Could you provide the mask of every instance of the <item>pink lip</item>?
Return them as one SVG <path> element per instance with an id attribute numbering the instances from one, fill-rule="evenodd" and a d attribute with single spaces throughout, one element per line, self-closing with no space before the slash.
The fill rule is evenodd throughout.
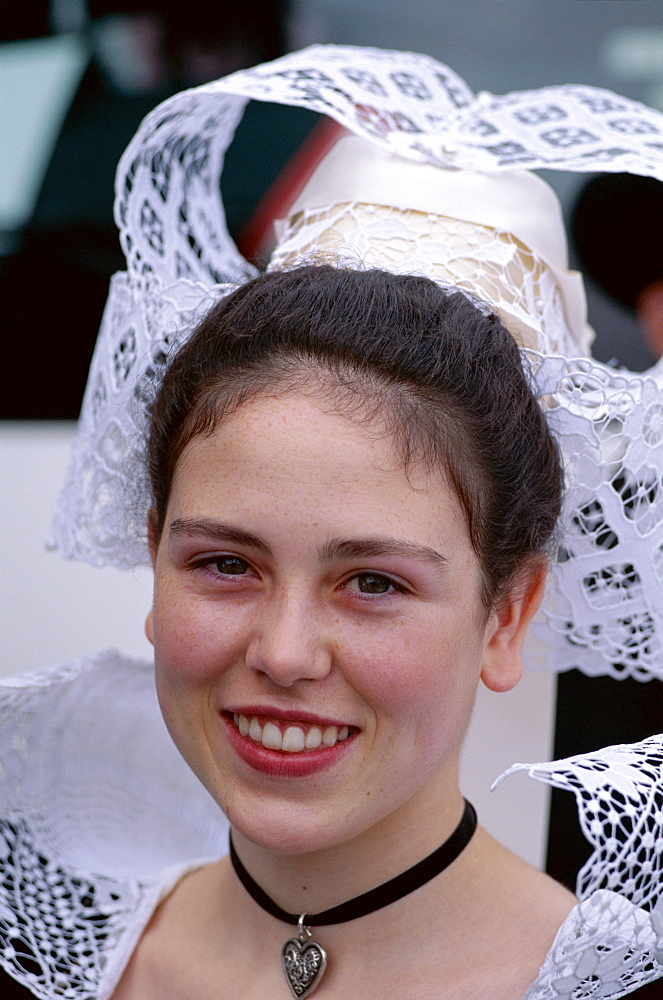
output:
<path id="1" fill-rule="evenodd" d="M 231 719 L 225 715 L 221 715 L 231 745 L 243 761 L 255 770 L 263 774 L 281 778 L 302 778 L 330 768 L 346 754 L 354 742 L 353 735 L 331 747 L 322 746 L 318 749 L 293 753 L 268 749 L 247 737 L 243 737 Z M 271 712 L 271 717 L 289 721 L 295 717 L 284 717 L 284 713 L 275 715 Z M 264 710 L 260 712 L 242 710 L 239 714 L 265 715 Z M 298 720 L 317 722 L 322 721 L 315 717 L 311 719 L 297 715 Z"/>
<path id="2" fill-rule="evenodd" d="M 251 705 L 249 706 L 226 706 L 225 711 L 231 714 L 243 715 L 249 718 L 255 716 L 290 723 L 301 722 L 323 726 L 330 726 L 334 725 L 340 728 L 348 723 L 303 710 L 286 710 L 265 706 Z"/>

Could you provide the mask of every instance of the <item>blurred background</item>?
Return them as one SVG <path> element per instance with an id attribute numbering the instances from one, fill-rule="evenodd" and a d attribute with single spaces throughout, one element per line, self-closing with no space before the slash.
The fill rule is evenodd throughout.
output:
<path id="1" fill-rule="evenodd" d="M 137 655 L 150 655 L 141 628 L 149 600 L 149 576 L 70 565 L 42 551 L 50 513 L 62 475 L 111 273 L 124 267 L 112 215 L 114 169 L 143 115 L 171 93 L 318 41 L 423 51 L 452 66 L 474 90 L 501 92 L 569 82 L 607 87 L 663 110 L 663 5 L 649 0 L 282 0 L 171 0 L 31 0 L 24 4 L 0 4 L 0 320 L 5 360 L 0 398 L 2 462 L 2 606 L 4 643 L 0 673 L 7 674 L 78 656 L 95 648 L 114 645 Z M 489 782 L 514 760 L 542 760 L 617 742 L 635 740 L 661 728 L 661 697 L 657 682 L 589 681 L 572 672 L 559 679 L 533 674 L 510 696 L 480 695 L 464 765 L 466 787 L 491 831 L 523 855 L 570 884 L 589 850 L 577 829 L 574 803 L 561 793 L 550 802 L 547 789 L 518 777 L 489 797 Z M 305 110 L 250 104 L 228 157 L 222 184 L 231 233 L 246 251 L 257 204 L 316 124 L 317 116 Z M 636 298 L 608 292 L 588 281 L 590 320 L 597 331 L 595 355 L 641 371 L 651 364 L 659 348 L 639 316 Z M 586 175 L 545 172 L 562 201 L 569 225 Z M 609 193 L 590 219 L 611 220 L 618 209 L 630 219 L 628 195 Z M 628 256 L 616 268 L 638 267 Z M 618 243 L 628 251 L 627 237 L 619 234 Z M 600 269 L 589 269 L 605 285 Z"/>

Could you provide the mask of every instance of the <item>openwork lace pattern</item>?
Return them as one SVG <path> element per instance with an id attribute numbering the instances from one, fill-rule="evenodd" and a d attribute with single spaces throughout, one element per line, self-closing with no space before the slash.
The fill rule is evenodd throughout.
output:
<path id="1" fill-rule="evenodd" d="M 562 444 L 567 488 L 562 514 L 559 546 L 542 611 L 532 628 L 541 645 L 538 655 L 532 646 L 532 658 L 560 671 L 575 666 L 591 675 L 607 673 L 614 677 L 663 678 L 662 624 L 663 594 L 663 450 L 662 365 L 643 375 L 616 371 L 587 359 L 539 358 L 530 354 L 535 366 L 535 383 L 550 422 Z M 549 644 L 551 630 L 556 638 Z"/>
<path id="2" fill-rule="evenodd" d="M 68 558 L 80 558 L 94 565 L 114 565 L 123 568 L 149 563 L 146 535 L 146 518 L 151 502 L 144 455 L 148 422 L 148 412 L 172 352 L 185 341 L 214 302 L 229 290 L 230 286 L 206 286 L 183 278 L 166 288 L 154 274 L 137 285 L 124 273 L 113 277 L 91 366 L 69 467 L 55 513 L 49 543 Z"/>
<path id="3" fill-rule="evenodd" d="M 116 216 L 127 261 L 127 273 L 114 278 L 88 383 L 76 444 L 49 540 L 64 556 L 126 567 L 149 561 L 144 528 L 151 497 L 142 460 L 147 410 L 171 352 L 184 341 L 212 301 L 255 272 L 239 254 L 227 232 L 218 184 L 226 149 L 248 98 L 292 104 L 328 114 L 360 137 L 409 160 L 475 170 L 500 171 L 516 167 L 629 171 L 663 177 L 663 114 L 597 88 L 566 86 L 504 95 L 476 94 L 449 68 L 426 56 L 351 47 L 317 46 L 170 98 L 147 117 L 119 163 L 116 190 Z M 576 666 L 586 672 L 638 677 L 663 676 L 660 648 L 663 625 L 663 443 L 660 403 L 661 368 L 643 376 L 624 374 L 586 359 L 575 362 L 555 281 L 530 252 L 506 233 L 413 213 L 408 221 L 383 208 L 375 211 L 374 226 L 381 266 L 403 269 L 402 250 L 409 268 L 484 297 L 523 327 L 522 342 L 545 353 L 560 354 L 534 365 L 534 382 L 561 441 L 568 476 L 560 553 L 530 653 L 530 661 L 557 671 Z M 371 257 L 354 205 L 334 206 L 333 226 L 312 214 L 295 220 L 278 262 L 283 267 L 320 241 L 350 243 L 355 254 Z"/>
<path id="4" fill-rule="evenodd" d="M 115 211 L 130 274 L 139 280 L 146 274 L 158 273 L 165 285 L 182 277 L 210 283 L 236 282 L 248 267 L 228 235 L 218 184 L 225 154 L 248 98 L 304 107 L 332 117 L 350 131 L 388 151 L 419 162 L 485 171 L 548 168 L 582 171 L 626 170 L 660 176 L 663 169 L 663 115 L 641 104 L 597 88 L 574 86 L 552 87 L 503 95 L 473 94 L 465 82 L 448 67 L 425 55 L 347 46 L 315 46 L 174 96 L 148 115 L 121 160 L 117 174 Z"/>
<path id="5" fill-rule="evenodd" d="M 170 872 L 225 853 L 228 825 L 217 807 L 181 759 L 166 731 L 155 700 L 152 665 L 126 659 L 114 653 L 101 653 L 83 660 L 0 682 L 0 965 L 43 1000 L 102 1000 L 110 995 L 159 897 L 159 887 Z"/>
<path id="6" fill-rule="evenodd" d="M 582 831 L 595 850 L 577 877 L 577 895 L 580 901 L 566 929 L 555 941 L 536 987 L 527 994 L 526 1000 L 550 1000 L 554 998 L 614 1000 L 663 974 L 663 735 L 630 746 L 620 745 L 550 763 L 513 765 L 499 780 L 516 771 L 526 770 L 532 777 L 576 794 Z"/>
<path id="7" fill-rule="evenodd" d="M 58 997 L 74 1000 L 96 997 L 107 963 L 106 948 L 116 943 L 134 917 L 139 895 L 138 886 L 99 877 L 92 878 L 72 874 L 48 858 L 35 842 L 33 832 L 25 822 L 10 822 L 2 820 L 0 824 L 0 855 L 2 876 L 0 882 L 0 961 L 7 972 L 24 984 L 38 997 L 48 1000 Z"/>
<path id="8" fill-rule="evenodd" d="M 458 288 L 487 303 L 510 320 L 517 319 L 515 334 L 522 345 L 547 353 L 576 354 L 579 348 L 569 335 L 559 288 L 551 271 L 533 252 L 509 233 L 457 219 L 379 205 L 344 203 L 302 211 L 289 220 L 270 260 L 269 270 L 283 270 L 295 266 L 303 260 L 328 257 L 334 262 L 381 268 L 396 273 L 422 275 L 441 284 Z"/>

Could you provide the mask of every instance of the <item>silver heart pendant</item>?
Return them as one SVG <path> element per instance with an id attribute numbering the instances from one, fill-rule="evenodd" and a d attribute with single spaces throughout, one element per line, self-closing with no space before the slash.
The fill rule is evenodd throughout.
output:
<path id="1" fill-rule="evenodd" d="M 326 968 L 327 958 L 325 950 L 316 942 L 304 937 L 304 941 L 293 938 L 286 941 L 282 950 L 282 962 L 284 972 L 292 993 L 296 1000 L 302 1000 L 312 994 L 319 984 Z M 311 933 L 305 928 L 309 938 Z"/>

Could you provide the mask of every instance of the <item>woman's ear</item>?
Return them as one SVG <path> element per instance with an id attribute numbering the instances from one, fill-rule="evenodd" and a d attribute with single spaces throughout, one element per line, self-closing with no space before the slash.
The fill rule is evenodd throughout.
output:
<path id="1" fill-rule="evenodd" d="M 145 625 L 145 634 L 147 638 L 151 645 L 154 645 L 153 618 L 153 609 L 150 609 L 146 618 Z"/>
<path id="2" fill-rule="evenodd" d="M 547 565 L 543 562 L 538 562 L 523 570 L 502 602 L 490 615 L 487 626 L 487 640 L 482 663 L 481 680 L 491 691 L 504 692 L 512 689 L 518 682 L 522 674 L 522 648 L 527 629 L 542 601 L 547 575 Z"/>

